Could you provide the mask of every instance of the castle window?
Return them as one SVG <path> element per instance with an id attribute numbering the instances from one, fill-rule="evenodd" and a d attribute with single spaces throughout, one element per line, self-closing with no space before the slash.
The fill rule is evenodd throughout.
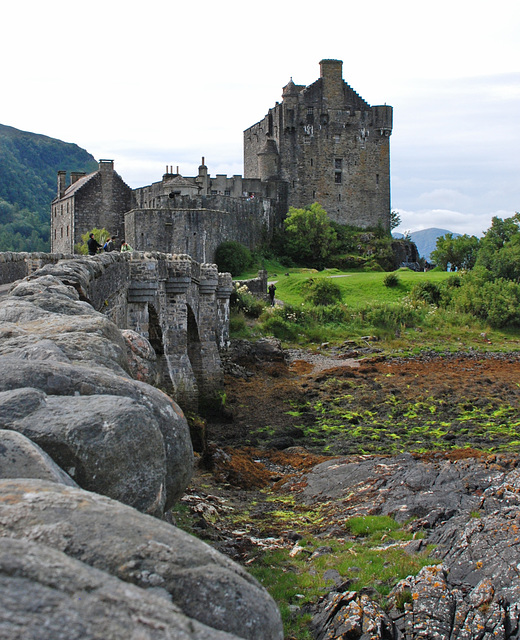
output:
<path id="1" fill-rule="evenodd" d="M 60 230 L 60 235 L 62 239 L 63 237 L 63 226 Z"/>
<path id="2" fill-rule="evenodd" d="M 69 214 L 69 204 L 70 204 L 68 200 L 67 202 L 67 214 Z"/>
<path id="3" fill-rule="evenodd" d="M 379 174 L 376 174 L 376 185 L 380 184 L 379 183 Z"/>
<path id="4" fill-rule="evenodd" d="M 336 171 L 335 174 L 335 183 L 337 184 L 341 184 L 342 180 L 342 174 L 340 171 Z"/>
<path id="5" fill-rule="evenodd" d="M 341 202 L 341 193 L 339 193 L 338 196 L 338 202 Z"/>
<path id="6" fill-rule="evenodd" d="M 334 162 L 335 168 L 337 170 L 341 170 L 342 168 L 342 159 L 340 158 L 336 158 Z"/>
<path id="7" fill-rule="evenodd" d="M 217 195 L 218 191 L 217 193 L 217 190 L 211 190 L 211 195 Z"/>
<path id="8" fill-rule="evenodd" d="M 313 164 L 313 160 L 311 157 L 310 161 L 310 165 L 312 168 Z"/>
<path id="9" fill-rule="evenodd" d="M 68 238 L 69 236 L 69 225 L 67 225 L 66 230 L 66 234 Z"/>
<path id="10" fill-rule="evenodd" d="M 315 200 L 316 196 L 316 192 L 314 189 L 313 192 L 312 199 Z"/>
<path id="11" fill-rule="evenodd" d="M 340 141 L 340 135 L 338 134 L 337 133 L 334 137 L 334 141 L 335 143 L 339 143 Z"/>
<path id="12" fill-rule="evenodd" d="M 225 196 L 230 196 L 231 194 L 230 190 L 225 190 L 224 193 Z"/>

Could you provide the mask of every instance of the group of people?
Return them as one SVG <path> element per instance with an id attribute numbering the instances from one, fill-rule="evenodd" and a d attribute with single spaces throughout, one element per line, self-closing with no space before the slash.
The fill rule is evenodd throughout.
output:
<path id="1" fill-rule="evenodd" d="M 88 253 L 90 256 L 94 256 L 102 249 L 106 252 L 111 252 L 116 250 L 116 236 L 109 237 L 103 245 L 98 242 L 95 238 L 93 233 L 89 233 L 89 238 L 87 242 Z M 120 250 L 122 252 L 133 251 L 133 248 L 123 239 Z"/>

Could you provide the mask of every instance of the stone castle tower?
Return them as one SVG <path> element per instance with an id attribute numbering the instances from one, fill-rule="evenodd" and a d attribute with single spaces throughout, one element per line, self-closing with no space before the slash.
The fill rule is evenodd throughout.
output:
<path id="1" fill-rule="evenodd" d="M 339 223 L 365 227 L 381 225 L 388 231 L 390 227 L 390 169 L 389 140 L 392 130 L 392 106 L 371 106 L 356 93 L 342 78 L 342 60 L 322 60 L 320 78 L 309 86 L 295 85 L 292 79 L 283 89 L 283 101 L 275 105 L 262 120 L 244 132 L 244 178 L 259 178 L 264 181 L 276 179 L 286 181 L 288 186 L 288 205 L 298 207 L 304 207 L 316 201 L 322 205 L 332 219 Z"/>

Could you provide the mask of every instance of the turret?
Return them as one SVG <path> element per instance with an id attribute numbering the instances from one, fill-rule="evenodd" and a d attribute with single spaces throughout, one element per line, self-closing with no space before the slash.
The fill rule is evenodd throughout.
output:
<path id="1" fill-rule="evenodd" d="M 258 166 L 259 178 L 263 181 L 279 177 L 279 154 L 275 140 L 271 138 L 267 138 L 264 146 L 258 154 Z"/>
<path id="2" fill-rule="evenodd" d="M 383 136 L 390 136 L 393 128 L 393 107 L 386 105 L 381 106 L 372 106 L 373 122 L 373 128 Z"/>
<path id="3" fill-rule="evenodd" d="M 208 169 L 205 163 L 205 159 L 206 158 L 202 157 L 201 164 L 198 169 L 198 175 L 195 181 L 198 183 L 201 190 L 202 194 L 208 194 L 210 189 L 210 181 L 208 173 Z"/>

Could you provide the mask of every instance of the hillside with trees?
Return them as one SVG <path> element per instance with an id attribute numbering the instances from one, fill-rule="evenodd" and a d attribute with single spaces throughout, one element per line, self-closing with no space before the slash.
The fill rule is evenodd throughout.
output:
<path id="1" fill-rule="evenodd" d="M 50 204 L 56 193 L 57 170 L 80 171 L 91 172 L 97 169 L 97 163 L 93 156 L 77 145 L 34 133 L 22 131 L 9 126 L 0 124 L 0 251 L 50 251 Z"/>

